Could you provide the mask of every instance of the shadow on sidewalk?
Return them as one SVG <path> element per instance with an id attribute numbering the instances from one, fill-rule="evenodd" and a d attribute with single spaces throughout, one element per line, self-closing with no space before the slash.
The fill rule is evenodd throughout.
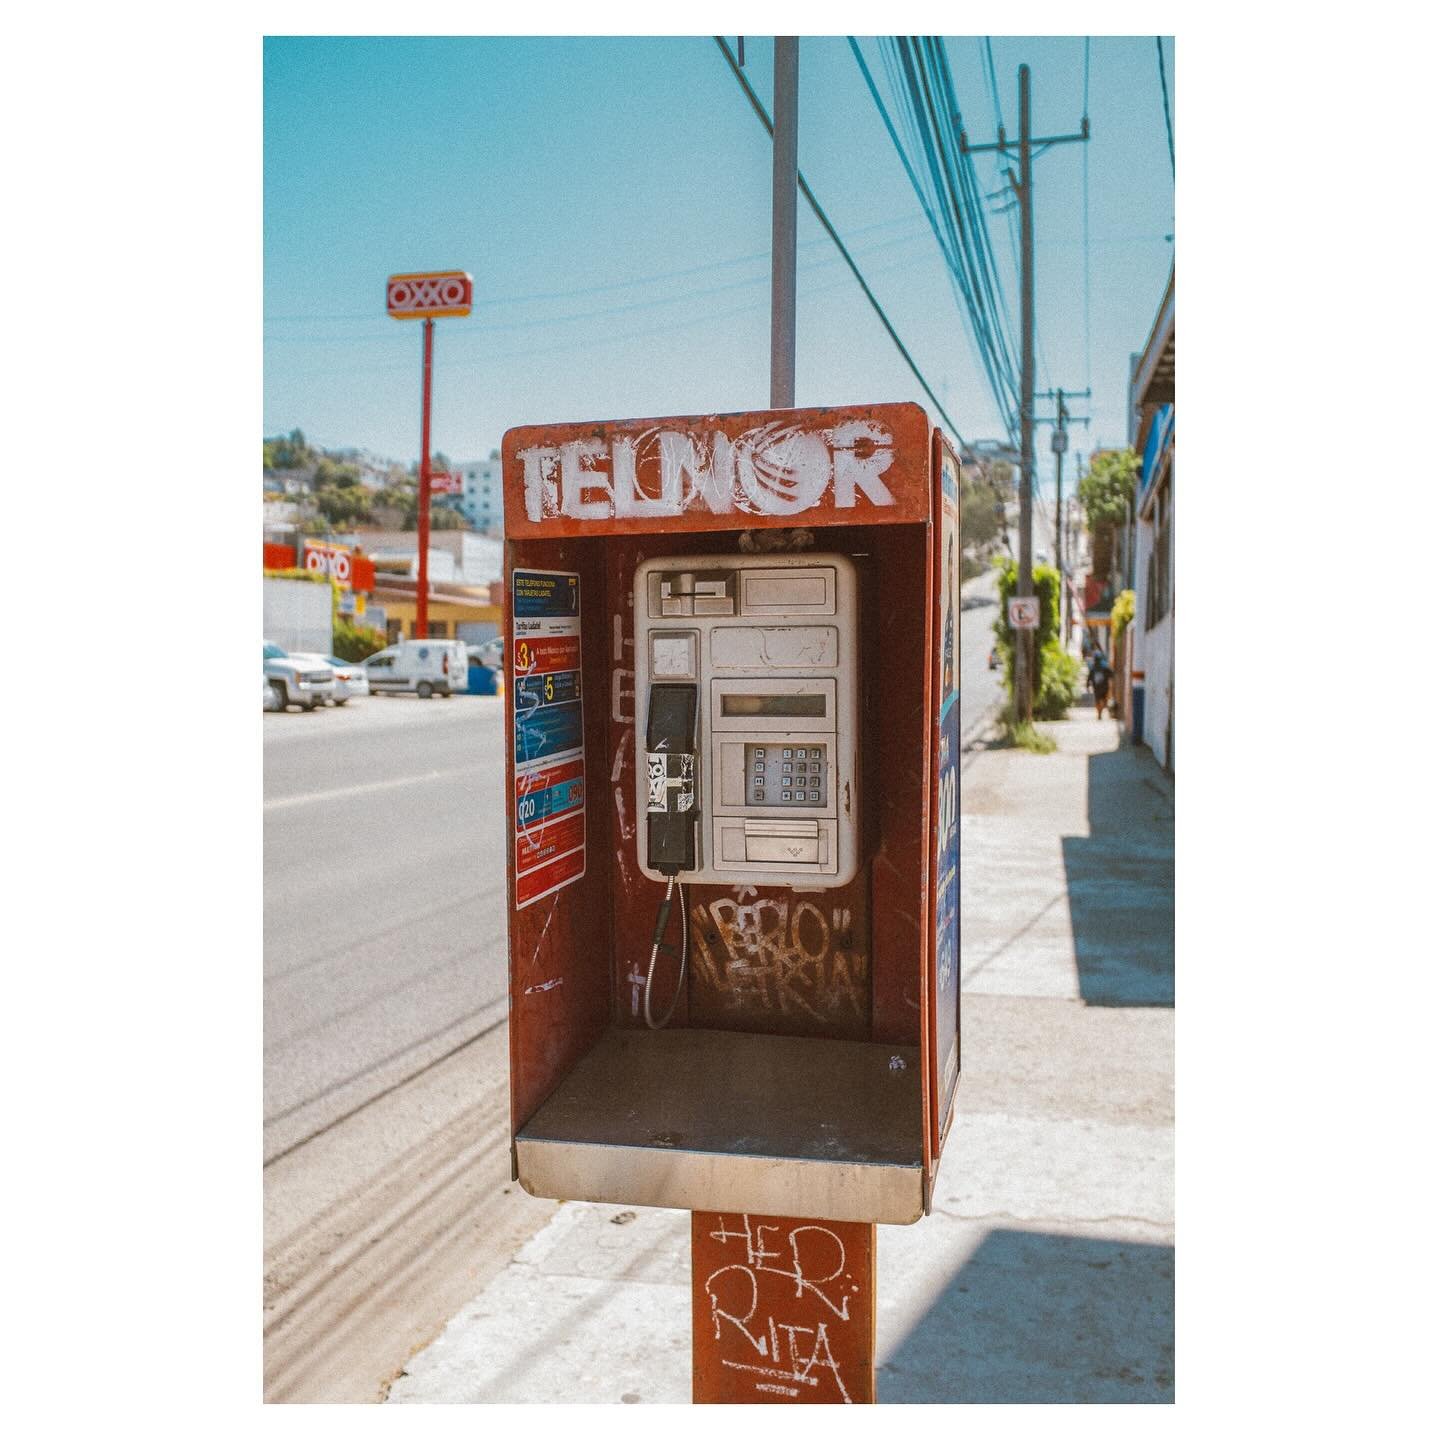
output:
<path id="1" fill-rule="evenodd" d="M 1080 995 L 1086 1004 L 1113 1006 L 1174 1006 L 1174 821 L 1172 793 L 1147 749 L 1125 746 L 1117 750 L 1091 755 L 1088 760 L 1088 835 L 1061 837 Z"/>
<path id="2" fill-rule="evenodd" d="M 877 1374 L 877 1401 L 884 1403 L 1170 1403 L 1174 1400 L 1174 1246 L 1000 1229 L 989 1232 Z"/>

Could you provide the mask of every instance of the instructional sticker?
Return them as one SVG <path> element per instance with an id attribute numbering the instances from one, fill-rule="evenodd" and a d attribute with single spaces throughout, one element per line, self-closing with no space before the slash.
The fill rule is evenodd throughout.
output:
<path id="1" fill-rule="evenodd" d="M 512 698 L 514 722 L 515 907 L 521 909 L 580 879 L 586 871 L 586 809 L 580 631 L 580 576 L 571 572 L 512 571 Z"/>

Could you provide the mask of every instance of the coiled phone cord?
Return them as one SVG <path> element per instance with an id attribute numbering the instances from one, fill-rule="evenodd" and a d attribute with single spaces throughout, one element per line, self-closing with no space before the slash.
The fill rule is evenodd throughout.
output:
<path id="1" fill-rule="evenodd" d="M 677 877 L 672 873 L 668 879 L 666 894 L 657 911 L 656 923 L 644 989 L 644 1016 L 647 1026 L 654 1031 L 663 1028 L 672 1017 L 684 987 L 688 962 L 688 922 L 685 886 L 680 884 L 681 935 L 680 970 L 670 1004 L 664 1015 L 657 1022 L 652 1015 L 651 995 L 657 958 L 668 926 L 673 894 L 677 884 Z"/>

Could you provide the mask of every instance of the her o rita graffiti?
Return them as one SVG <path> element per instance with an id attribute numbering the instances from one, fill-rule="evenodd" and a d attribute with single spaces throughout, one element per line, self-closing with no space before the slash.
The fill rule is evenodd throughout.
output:
<path id="1" fill-rule="evenodd" d="M 696 1345 L 695 1399 L 780 1403 L 795 1402 L 847 1404 L 873 1402 L 873 1373 L 867 1355 L 873 1320 L 873 1254 L 870 1226 L 697 1211 L 692 1220 L 692 1250 L 696 1272 L 694 1328 Z"/>

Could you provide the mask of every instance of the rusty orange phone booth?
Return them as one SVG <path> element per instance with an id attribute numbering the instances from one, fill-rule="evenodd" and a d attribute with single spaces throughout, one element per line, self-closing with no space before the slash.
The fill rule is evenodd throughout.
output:
<path id="1" fill-rule="evenodd" d="M 907 403 L 521 427 L 504 436 L 512 1166 L 525 1190 L 545 1197 L 691 1210 L 696 1401 L 837 1403 L 873 1400 L 875 1223 L 911 1224 L 927 1212 L 959 1071 L 957 756 L 958 747 L 959 469 L 955 455 L 920 407 Z"/>

